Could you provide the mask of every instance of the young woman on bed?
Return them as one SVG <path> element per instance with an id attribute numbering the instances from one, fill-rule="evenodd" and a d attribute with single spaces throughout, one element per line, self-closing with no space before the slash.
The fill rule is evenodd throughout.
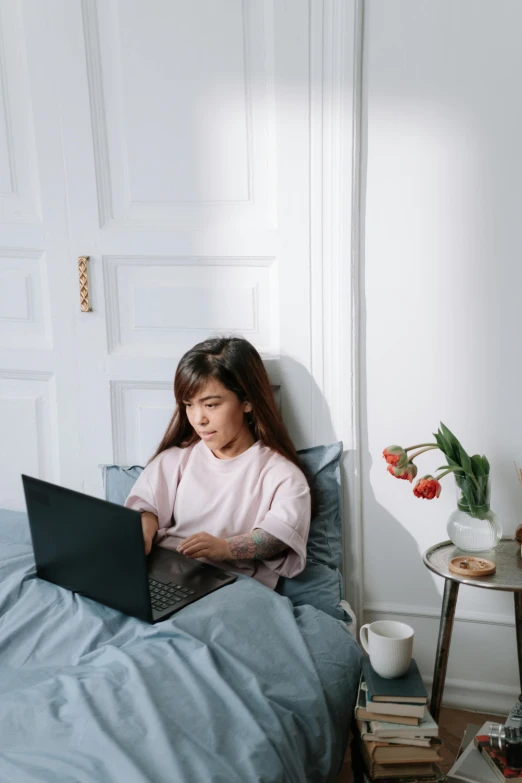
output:
<path id="1" fill-rule="evenodd" d="M 125 503 L 130 508 L 141 511 L 145 551 L 149 553 L 154 542 L 178 551 L 191 558 L 198 558 L 253 577 L 274 589 L 280 576 L 292 577 L 304 570 L 311 509 L 310 489 L 291 440 L 278 412 L 267 373 L 257 350 L 243 338 L 210 338 L 195 346 L 182 357 L 175 374 L 174 393 L 177 406 L 156 453 L 140 475 Z"/>

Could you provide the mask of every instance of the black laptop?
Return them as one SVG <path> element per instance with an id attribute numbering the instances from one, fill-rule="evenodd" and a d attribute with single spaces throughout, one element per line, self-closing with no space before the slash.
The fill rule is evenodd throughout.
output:
<path id="1" fill-rule="evenodd" d="M 147 622 L 154 623 L 165 619 L 186 605 L 236 580 L 236 575 L 189 558 L 180 553 L 156 546 L 149 556 L 145 556 L 140 512 L 34 478 L 22 475 L 25 496 L 36 565 L 37 576 Z"/>

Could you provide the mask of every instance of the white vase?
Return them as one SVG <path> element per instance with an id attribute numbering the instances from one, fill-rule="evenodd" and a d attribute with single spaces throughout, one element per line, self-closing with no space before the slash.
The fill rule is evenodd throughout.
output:
<path id="1" fill-rule="evenodd" d="M 447 532 L 450 539 L 461 551 L 480 552 L 493 549 L 502 538 L 502 528 L 495 513 L 490 509 L 490 480 L 489 475 L 473 479 L 460 475 L 455 477 L 457 493 L 457 509 L 450 515 L 447 525 Z"/>

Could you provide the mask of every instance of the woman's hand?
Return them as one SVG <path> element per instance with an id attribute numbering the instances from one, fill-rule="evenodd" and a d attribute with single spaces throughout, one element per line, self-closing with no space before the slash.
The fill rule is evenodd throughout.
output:
<path id="1" fill-rule="evenodd" d="M 145 554 L 148 555 L 151 550 L 154 537 L 159 527 L 159 524 L 157 516 L 150 512 L 141 512 L 141 519 L 145 550 Z"/>
<path id="2" fill-rule="evenodd" d="M 225 539 L 215 537 L 205 532 L 201 532 L 190 536 L 177 547 L 178 551 L 188 557 L 193 558 L 203 557 L 212 561 L 219 562 L 231 559 L 231 553 L 228 541 Z"/>

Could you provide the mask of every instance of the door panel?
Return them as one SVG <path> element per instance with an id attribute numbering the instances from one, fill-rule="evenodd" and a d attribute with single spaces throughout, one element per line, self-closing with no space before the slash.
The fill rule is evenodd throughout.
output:
<path id="1" fill-rule="evenodd" d="M 74 307 L 78 304 L 78 277 L 70 258 L 67 219 L 66 186 L 61 141 L 60 116 L 56 91 L 57 69 L 56 46 L 62 35 L 58 25 L 52 25 L 54 0 L 46 4 L 16 0 L 0 0 L 0 369 L 0 507 L 25 508 L 20 477 L 21 472 L 74 487 L 81 479 Z"/>
<path id="2" fill-rule="evenodd" d="M 310 74 L 309 7 L 300 0 L 278 3 L 268 0 L 175 0 L 105 0 L 0 0 L 2 89 L 0 108 L 0 210 L 5 222 L 0 253 L 0 384 L 0 416 L 8 428 L 2 495 L 22 507 L 21 487 L 11 488 L 21 470 L 95 494 L 101 494 L 100 462 L 142 462 L 150 456 L 172 412 L 172 378 L 183 352 L 210 334 L 242 333 L 263 355 L 284 417 L 298 447 L 310 445 L 312 399 L 310 321 Z M 89 312 L 80 309 L 78 259 L 87 255 Z M 18 431 L 31 442 L 26 451 L 16 441 Z"/>
<path id="3" fill-rule="evenodd" d="M 68 34 L 62 49 L 61 105 L 75 105 L 75 113 L 63 113 L 65 158 L 68 178 L 71 240 L 75 255 L 88 255 L 93 311 L 76 315 L 82 419 L 87 436 L 82 443 L 84 489 L 95 494 L 102 492 L 98 465 L 115 460 L 132 464 L 149 458 L 173 410 L 172 381 L 176 365 L 184 352 L 210 334 L 241 333 L 258 348 L 280 393 L 282 411 L 299 446 L 309 445 L 311 382 L 308 373 L 294 374 L 286 357 L 310 367 L 309 124 L 309 52 L 308 9 L 298 0 L 280 5 L 269 0 L 170 2 L 85 2 L 61 5 Z"/>

